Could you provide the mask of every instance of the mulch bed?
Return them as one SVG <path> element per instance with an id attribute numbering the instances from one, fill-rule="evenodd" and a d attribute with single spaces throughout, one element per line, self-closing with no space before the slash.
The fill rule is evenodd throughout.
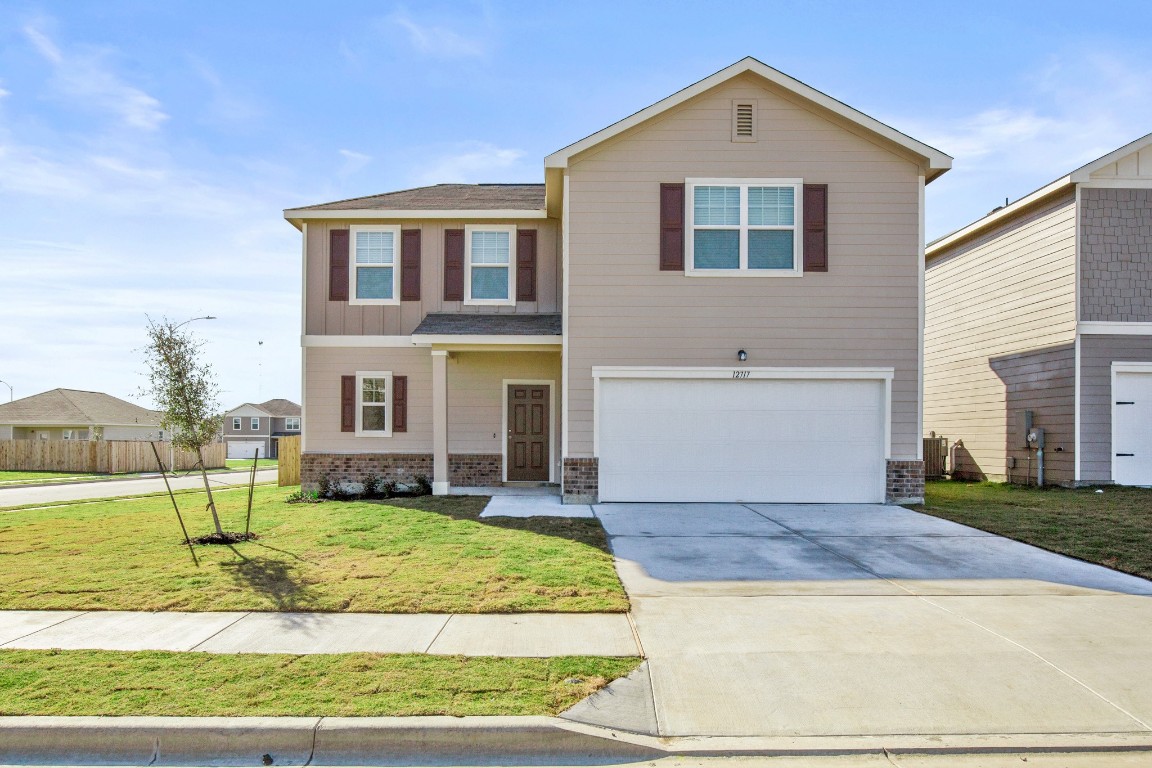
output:
<path id="1" fill-rule="evenodd" d="M 230 544 L 257 539 L 258 535 L 254 533 L 226 532 L 222 536 L 218 533 L 197 537 L 183 543 L 202 544 Z"/>

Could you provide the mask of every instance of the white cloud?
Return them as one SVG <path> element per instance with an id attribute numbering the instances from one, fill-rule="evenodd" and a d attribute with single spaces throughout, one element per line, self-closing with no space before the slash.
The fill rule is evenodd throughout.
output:
<path id="1" fill-rule="evenodd" d="M 55 68 L 55 84 L 63 97 L 116 116 L 125 125 L 144 131 L 156 131 L 169 116 L 162 110 L 160 101 L 140 89 L 123 82 L 111 69 L 105 52 L 95 50 L 75 53 L 66 53 L 41 30 L 32 24 L 25 26 L 23 31 L 36 50 Z"/>
<path id="2" fill-rule="evenodd" d="M 340 171 L 340 176 L 345 177 L 353 174 L 361 170 L 373 160 L 373 156 L 346 149 L 339 149 L 338 152 L 344 159 L 344 163 Z"/>
<path id="3" fill-rule="evenodd" d="M 407 34 L 409 41 L 416 50 L 428 56 L 451 59 L 483 57 L 487 52 L 488 45 L 480 37 L 470 37 L 443 26 L 418 22 L 410 16 L 406 10 L 400 9 L 388 17 L 388 21 L 404 30 Z"/>
<path id="4" fill-rule="evenodd" d="M 493 182 L 502 181 L 522 181 L 526 178 L 534 178 L 539 175 L 538 169 L 528 170 L 519 162 L 526 154 L 520 149 L 504 148 L 483 142 L 471 141 L 457 145 L 456 151 L 431 160 L 415 176 L 415 181 L 420 184 Z"/>

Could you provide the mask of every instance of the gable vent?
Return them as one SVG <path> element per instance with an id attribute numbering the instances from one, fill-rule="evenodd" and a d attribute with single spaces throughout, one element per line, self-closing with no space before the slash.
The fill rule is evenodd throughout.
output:
<path id="1" fill-rule="evenodd" d="M 732 128 L 732 141 L 737 142 L 756 142 L 756 101 L 733 101 Z"/>

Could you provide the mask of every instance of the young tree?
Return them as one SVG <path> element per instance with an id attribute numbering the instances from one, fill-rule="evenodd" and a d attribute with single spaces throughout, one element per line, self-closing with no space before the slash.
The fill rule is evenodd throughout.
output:
<path id="1" fill-rule="evenodd" d="M 156 323 L 149 318 L 149 343 L 145 350 L 145 357 L 148 368 L 148 386 L 144 393 L 151 396 L 162 413 L 162 427 L 170 432 L 173 444 L 178 448 L 196 453 L 216 532 L 221 538 L 225 537 L 215 505 L 201 450 L 214 440 L 220 428 L 218 388 L 210 365 L 200 359 L 202 344 L 181 328 L 185 323 L 175 324 L 167 319 Z"/>

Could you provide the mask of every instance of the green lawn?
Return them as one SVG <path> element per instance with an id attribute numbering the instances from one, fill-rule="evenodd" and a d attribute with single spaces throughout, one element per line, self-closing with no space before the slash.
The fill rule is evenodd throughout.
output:
<path id="1" fill-rule="evenodd" d="M 193 565 L 167 496 L 40 508 L 0 511 L 0 609 L 341 611 L 362 612 L 583 612 L 628 610 L 628 603 L 613 567 L 603 530 L 596 520 L 551 518 L 479 520 L 487 497 L 428 497 L 380 502 L 285 504 L 290 488 L 256 487 L 252 528 L 261 538 L 231 546 L 195 546 L 200 565 Z M 247 488 L 216 493 L 227 530 L 243 530 Z M 178 496 L 192 537 L 211 532 L 211 523 L 201 493 Z"/>
<path id="2" fill-rule="evenodd" d="M 58 482 L 62 480 L 88 480 L 97 479 L 107 476 L 70 472 L 24 471 L 0 471 L 0 483 L 6 483 L 33 484 L 39 482 Z"/>
<path id="3" fill-rule="evenodd" d="M 504 715 L 555 715 L 614 679 L 629 674 L 641 661 L 635 658 L 564 657 L 546 659 L 366 654 L 318 655 L 220 654 L 160 652 L 66 651 L 0 650 L 0 716 L 22 715 L 285 716 Z"/>
<path id="4" fill-rule="evenodd" d="M 252 459 L 226 459 L 226 467 L 230 470 L 250 470 L 252 466 Z M 258 469 L 276 468 L 278 465 L 278 459 L 257 459 L 257 465 Z"/>
<path id="5" fill-rule="evenodd" d="M 1025 487 L 1003 484 L 944 481 L 927 483 L 925 504 L 910 508 L 1081 559 L 1147 578 L 1152 578 L 1152 490 L 1117 486 L 1078 489 Z"/>

